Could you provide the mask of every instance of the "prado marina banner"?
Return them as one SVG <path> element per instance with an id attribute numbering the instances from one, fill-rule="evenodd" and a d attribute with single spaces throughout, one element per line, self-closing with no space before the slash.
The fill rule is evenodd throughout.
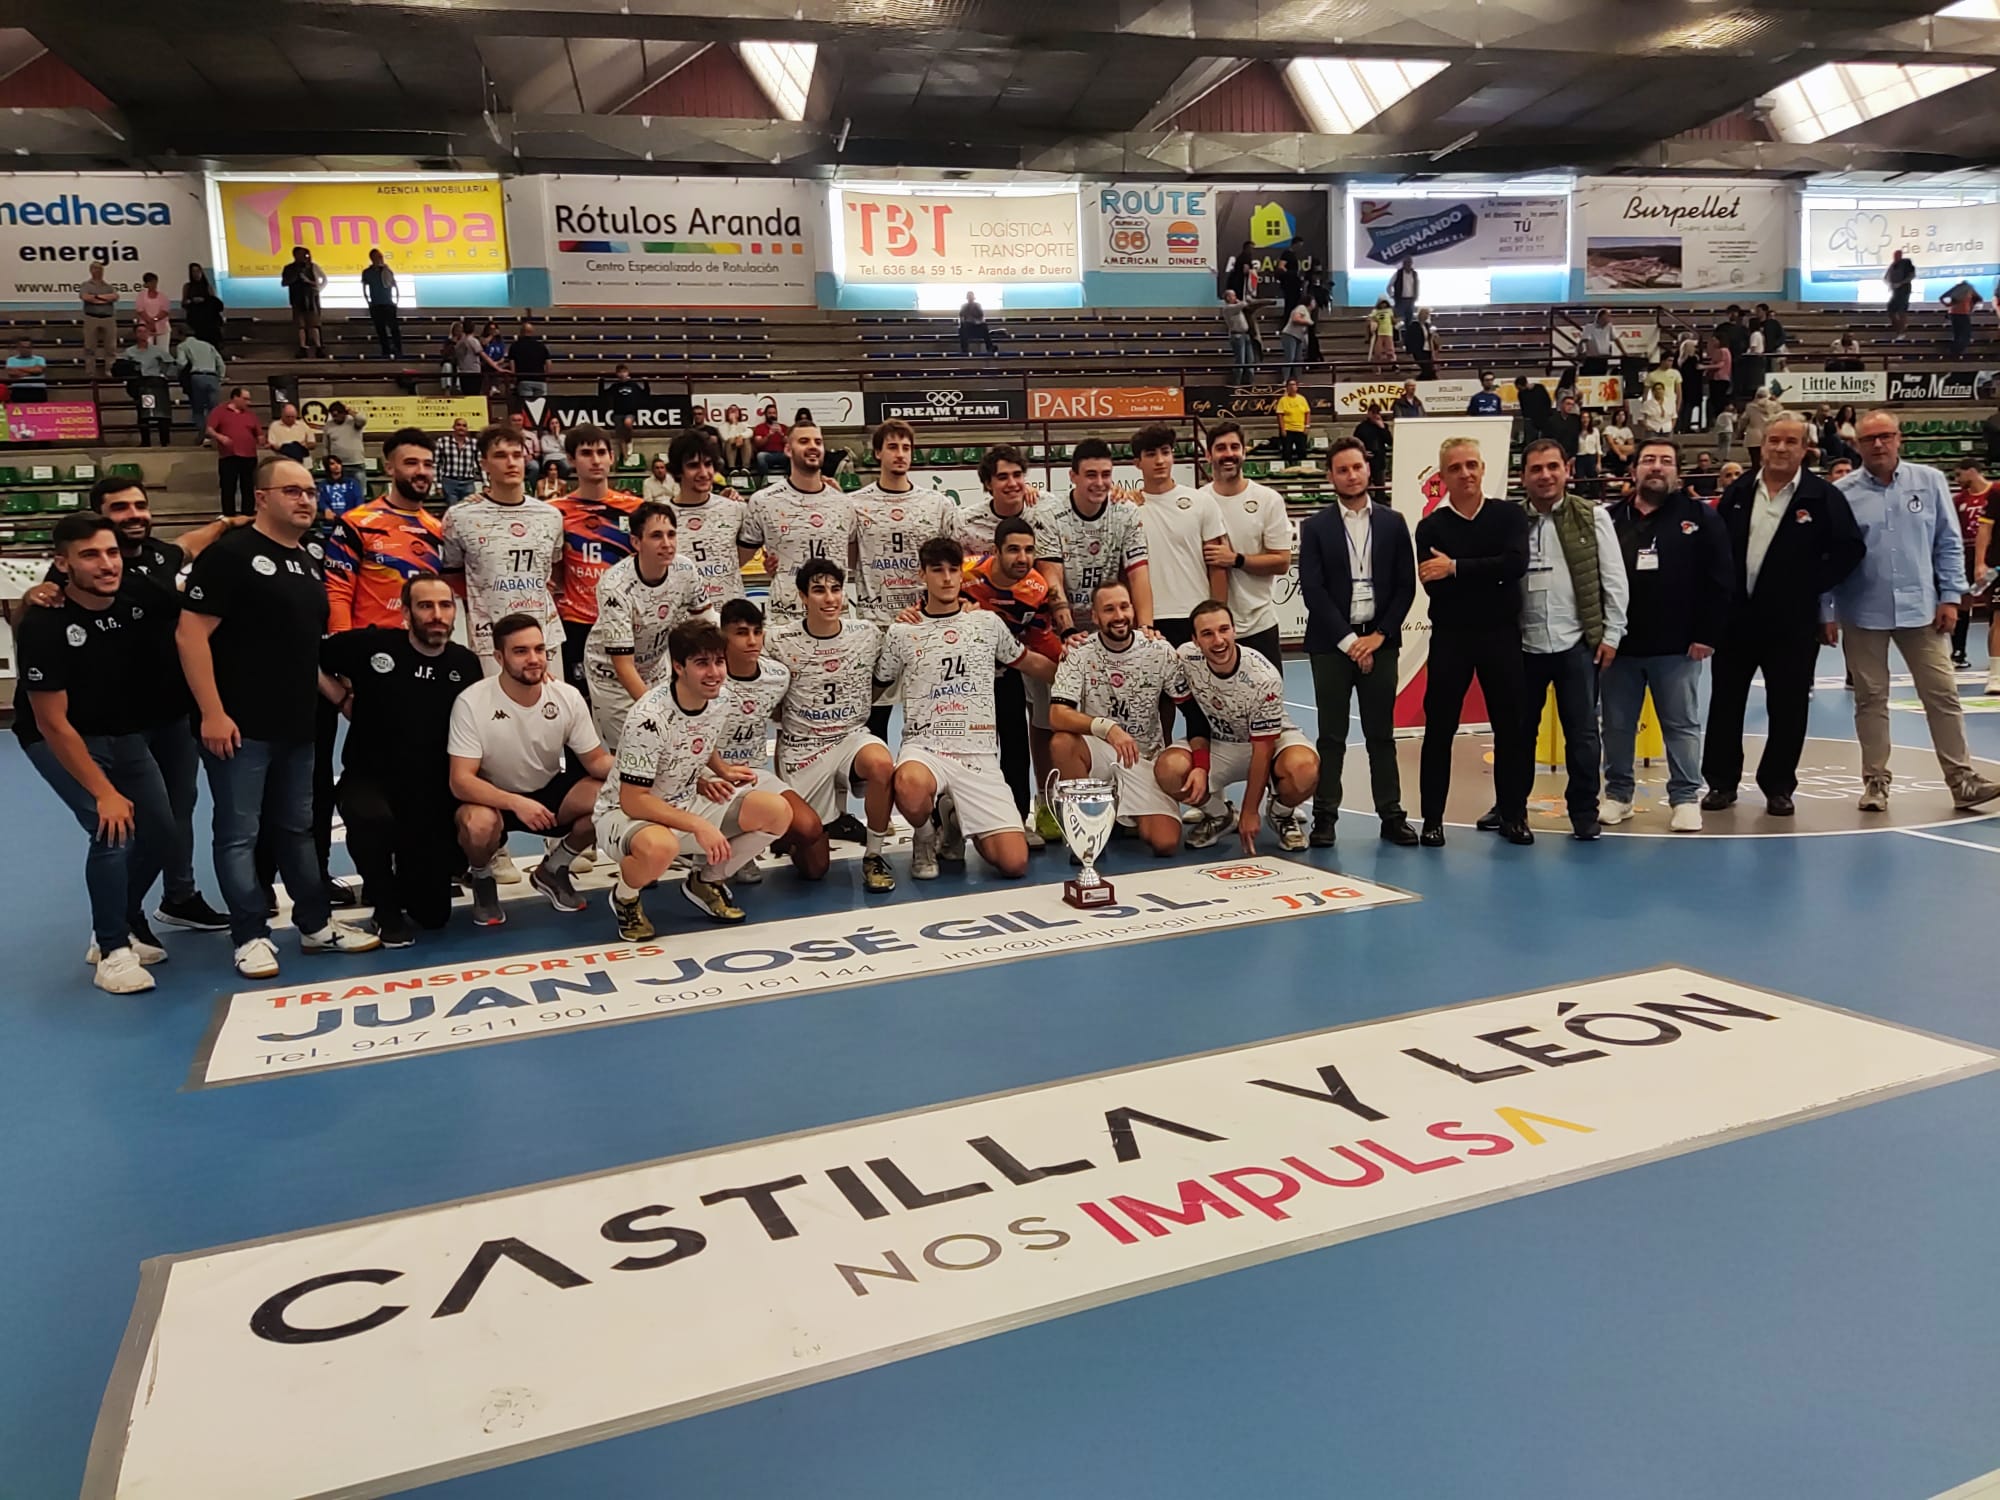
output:
<path id="1" fill-rule="evenodd" d="M 1805 199 L 1808 226 L 1806 274 L 1820 281 L 1880 281 L 1895 250 L 1914 263 L 1921 278 L 1991 276 L 2000 273 L 2000 204 L 1969 204 L 1950 207 L 1822 208 Z"/>
<path id="2" fill-rule="evenodd" d="M 1566 264 L 1568 257 L 1568 199 L 1560 196 L 1507 198 L 1470 196 L 1460 199 L 1354 198 L 1354 266 L 1398 267 L 1407 256 L 1420 268 L 1485 268 L 1503 266 Z"/>
<path id="3" fill-rule="evenodd" d="M 516 180 L 508 185 L 508 199 L 518 224 L 534 222 L 541 228 L 554 301 L 581 305 L 680 306 L 813 306 L 820 216 L 819 190 L 811 184 L 789 180 L 651 177 L 564 177 Z"/>
<path id="4" fill-rule="evenodd" d="M 1076 191 L 1015 196 L 871 193 L 841 188 L 838 193 L 844 281 L 851 284 L 899 285 L 941 282 L 967 286 L 1001 283 L 1059 283 L 1080 281 Z"/>
<path id="5" fill-rule="evenodd" d="M 1241 254 L 1246 241 L 1256 261 L 1260 279 L 1274 277 L 1280 257 L 1296 236 L 1304 240 L 1304 252 L 1313 267 L 1324 268 L 1330 265 L 1329 196 L 1326 189 L 1265 190 L 1234 189 L 1218 191 L 1215 268 L 1219 283 L 1232 259 Z"/>
<path id="6" fill-rule="evenodd" d="M 1208 271 L 1213 263 L 1215 189 L 1206 187 L 1165 186 L 1158 184 L 1118 184 L 1084 188 L 1090 267 L 1094 270 L 1156 272 Z"/>
<path id="7" fill-rule="evenodd" d="M 177 299 L 189 262 L 207 264 L 210 246 L 202 180 L 192 175 L 98 174 L 90 176 L 0 173 L 0 304 L 59 304 L 76 311 L 76 290 L 96 260 L 107 264 L 105 280 L 127 300 L 139 291 L 144 272 L 157 272 L 164 293 Z"/>
<path id="8" fill-rule="evenodd" d="M 1664 291 L 1773 295 L 1784 292 L 1792 192 L 1787 185 L 1756 181 L 1608 179 L 1581 179 L 1576 196 L 1588 297 L 1647 296 Z"/>
<path id="9" fill-rule="evenodd" d="M 380 249 L 399 276 L 497 273 L 510 269 L 500 179 L 440 176 L 406 178 L 285 180 L 226 178 L 215 181 L 224 234 L 227 274 L 240 277 L 279 277 L 296 247 L 304 246 L 329 276 L 357 276 L 368 267 L 370 249 Z"/>

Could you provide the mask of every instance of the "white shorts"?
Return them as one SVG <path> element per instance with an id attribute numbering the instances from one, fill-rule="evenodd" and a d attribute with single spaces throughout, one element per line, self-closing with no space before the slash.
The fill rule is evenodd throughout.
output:
<path id="1" fill-rule="evenodd" d="M 1031 726 L 1037 729 L 1047 730 L 1051 728 L 1049 718 L 1051 703 L 1052 683 L 1046 683 L 1028 676 L 1024 681 L 1026 698 Z"/>
<path id="2" fill-rule="evenodd" d="M 921 747 L 905 746 L 898 756 L 897 765 L 918 764 L 932 772 L 940 795 L 947 792 L 952 795 L 963 831 L 974 838 L 1023 829 L 1023 819 L 1004 776 L 997 755 L 961 758 Z"/>
<path id="3" fill-rule="evenodd" d="M 625 721 L 634 703 L 625 693 L 621 684 L 614 681 L 609 687 L 602 683 L 591 683 L 590 712 L 606 752 L 616 755 Z"/>
<path id="4" fill-rule="evenodd" d="M 1118 817 L 1129 818 L 1156 815 L 1179 820 L 1181 810 L 1175 799 L 1160 789 L 1155 778 L 1155 760 L 1143 758 L 1130 768 L 1122 766 L 1110 745 L 1093 737 L 1086 741 L 1090 755 L 1090 777 L 1112 780 L 1116 787 Z"/>
<path id="5" fill-rule="evenodd" d="M 1211 790 L 1217 792 L 1246 780 L 1251 758 L 1251 745 L 1246 742 L 1212 742 L 1210 746 L 1211 761 L 1208 781 Z M 1278 735 L 1273 754 L 1273 763 L 1279 754 L 1296 746 L 1316 750 L 1314 742 L 1295 727 L 1289 725 Z"/>
<path id="6" fill-rule="evenodd" d="M 695 810 L 704 818 L 717 826 L 726 838 L 734 839 L 742 833 L 741 811 L 744 798 L 753 791 L 767 791 L 782 794 L 789 789 L 769 772 L 759 771 L 757 782 L 736 788 L 729 802 L 720 804 L 702 801 Z M 661 826 L 642 819 L 632 818 L 616 805 L 596 816 L 594 823 L 598 850 L 620 860 L 632 852 L 632 843 L 643 829 Z M 692 833 L 665 829 L 678 835 L 680 854 L 699 857 L 699 845 Z"/>
<path id="7" fill-rule="evenodd" d="M 882 739 L 858 727 L 802 764 L 793 763 L 780 749 L 778 766 L 783 782 L 793 791 L 825 822 L 831 822 L 845 811 L 850 793 L 853 764 L 859 753 L 871 745 L 881 747 L 886 755 L 888 748 Z"/>

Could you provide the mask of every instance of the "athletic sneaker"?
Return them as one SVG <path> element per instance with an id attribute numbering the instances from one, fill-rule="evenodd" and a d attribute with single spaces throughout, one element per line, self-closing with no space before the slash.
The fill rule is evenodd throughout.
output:
<path id="1" fill-rule="evenodd" d="M 1629 821 L 1633 815 L 1633 803 L 1618 801 L 1607 796 L 1600 799 L 1599 820 L 1602 825 L 1613 826 Z"/>
<path id="2" fill-rule="evenodd" d="M 947 791 L 938 796 L 936 808 L 938 826 L 937 847 L 937 858 L 940 862 L 963 864 L 966 858 L 965 837 L 953 795 Z"/>
<path id="3" fill-rule="evenodd" d="M 335 879 L 329 876 L 326 883 L 330 907 L 337 910 L 356 908 L 364 904 L 362 891 L 359 883 Z"/>
<path id="4" fill-rule="evenodd" d="M 1281 850 L 1295 852 L 1307 849 L 1307 836 L 1298 818 L 1294 816 L 1287 818 L 1273 820 Z"/>
<path id="5" fill-rule="evenodd" d="M 387 911 L 377 908 L 374 920 L 374 929 L 384 948 L 406 948 L 414 945 L 416 941 L 416 929 L 408 917 L 397 911 Z"/>
<path id="6" fill-rule="evenodd" d="M 761 885 L 764 880 L 764 873 L 759 861 L 754 858 L 751 862 L 738 869 L 732 877 L 733 882 L 749 886 Z"/>
<path id="7" fill-rule="evenodd" d="M 1984 694 L 1990 696 L 2000 694 L 2000 672 L 1989 671 L 1983 687 Z"/>
<path id="8" fill-rule="evenodd" d="M 1234 809 L 1232 804 L 1225 803 L 1224 813 L 1211 815 L 1204 812 L 1201 818 L 1188 829 L 1185 838 L 1186 846 L 1193 849 L 1202 849 L 1214 845 L 1228 829 L 1234 820 Z"/>
<path id="9" fill-rule="evenodd" d="M 301 950 L 308 954 L 329 953 L 359 953 L 375 950 L 382 946 L 381 938 L 374 933 L 339 921 L 330 921 L 320 932 L 301 935 Z"/>
<path id="10" fill-rule="evenodd" d="M 866 844 L 866 829 L 862 822 L 850 812 L 845 812 L 825 824 L 825 832 L 830 841 Z"/>
<path id="11" fill-rule="evenodd" d="M 1699 806 L 1693 802 L 1673 805 L 1670 818 L 1670 830 L 1674 832 L 1701 832 L 1704 825 Z"/>
<path id="12" fill-rule="evenodd" d="M 525 877 L 507 852 L 503 849 L 491 862 L 493 877 L 498 883 L 511 884 L 520 883 Z"/>
<path id="13" fill-rule="evenodd" d="M 1044 803 L 1038 803 L 1033 816 L 1034 827 L 1046 842 L 1063 842 L 1062 826 L 1053 811 Z"/>
<path id="14" fill-rule="evenodd" d="M 167 961 L 169 954 L 158 941 L 154 933 L 140 921 L 133 921 L 128 928 L 128 945 L 143 966 L 152 966 Z M 93 965 L 99 963 L 101 957 L 98 945 L 94 939 L 86 950 L 85 963 Z"/>
<path id="15" fill-rule="evenodd" d="M 572 876 L 588 872 L 601 856 L 594 845 L 589 849 L 573 856 L 570 866 Z"/>
<path id="16" fill-rule="evenodd" d="M 274 977 L 280 972 L 275 945 L 268 936 L 251 939 L 234 950 L 234 964 L 238 974 L 245 978 L 262 979 Z"/>
<path id="17" fill-rule="evenodd" d="M 1858 809 L 1863 812 L 1886 812 L 1888 808 L 1888 784 L 1885 780 L 1871 779 L 1865 782 L 1863 793 L 1859 800 Z"/>
<path id="18" fill-rule="evenodd" d="M 656 930 L 643 908 L 641 898 L 636 895 L 629 901 L 618 898 L 614 890 L 611 900 L 620 936 L 626 941 L 641 942 L 650 940 L 656 936 Z"/>
<path id="19" fill-rule="evenodd" d="M 558 868 L 545 857 L 535 867 L 530 877 L 531 885 L 547 897 L 555 910 L 567 912 L 580 912 L 586 909 L 587 904 L 574 887 L 568 868 Z"/>
<path id="20" fill-rule="evenodd" d="M 745 920 L 745 913 L 733 904 L 732 893 L 725 884 L 705 880 L 691 872 L 682 883 L 682 893 L 691 904 L 714 920 L 727 923 L 737 923 Z"/>
<path id="21" fill-rule="evenodd" d="M 896 883 L 887 860 L 882 854 L 865 854 L 862 863 L 865 889 L 870 893 L 885 893 L 895 889 Z"/>
<path id="22" fill-rule="evenodd" d="M 217 911 L 198 893 L 183 901 L 163 900 L 154 913 L 155 920 L 165 926 L 194 931 L 227 931 L 230 924 L 226 914 Z"/>
<path id="23" fill-rule="evenodd" d="M 141 959 L 129 945 L 114 950 L 97 961 L 94 979 L 95 986 L 112 994 L 135 994 L 155 989 L 154 978 L 144 970 Z"/>
<path id="24" fill-rule="evenodd" d="M 1031 816 L 1023 821 L 1023 834 L 1028 847 L 1031 851 L 1040 850 L 1046 847 L 1047 840 L 1037 825 L 1037 820 Z"/>
<path id="25" fill-rule="evenodd" d="M 497 896 L 497 873 L 485 876 L 470 876 L 473 909 L 472 920 L 478 926 L 497 926 L 505 923 L 506 915 Z"/>
<path id="26" fill-rule="evenodd" d="M 911 876 L 917 880 L 934 880 L 939 876 L 938 836 L 936 828 L 926 819 L 913 830 Z"/>
<path id="27" fill-rule="evenodd" d="M 1953 785 L 1954 806 L 1962 810 L 1974 807 L 2000 797 L 2000 785 L 1969 772 Z"/>

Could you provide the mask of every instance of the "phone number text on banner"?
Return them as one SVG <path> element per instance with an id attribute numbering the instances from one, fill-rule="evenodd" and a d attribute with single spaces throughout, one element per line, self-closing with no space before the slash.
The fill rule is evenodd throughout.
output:
<path id="1" fill-rule="evenodd" d="M 978 284 L 1021 282 L 1072 282 L 1080 279 L 1076 193 L 1018 196 L 872 194 L 843 190 L 839 198 L 845 281 L 858 284 L 903 284 L 932 281 Z"/>

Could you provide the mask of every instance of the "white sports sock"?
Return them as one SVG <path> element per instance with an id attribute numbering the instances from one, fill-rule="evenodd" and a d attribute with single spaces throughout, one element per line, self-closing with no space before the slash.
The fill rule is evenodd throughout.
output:
<path id="1" fill-rule="evenodd" d="M 1271 818 L 1273 822 L 1283 822 L 1292 821 L 1296 816 L 1296 808 L 1280 804 L 1274 800 L 1270 805 Z"/>
<path id="2" fill-rule="evenodd" d="M 1208 816 L 1223 817 L 1227 815 L 1228 805 L 1226 798 L 1219 789 L 1211 790 L 1208 800 L 1201 805 L 1201 811 Z"/>
<path id="3" fill-rule="evenodd" d="M 640 892 L 636 888 L 629 886 L 621 875 L 617 880 L 614 886 L 614 895 L 617 900 L 629 902 L 638 898 Z"/>
<path id="4" fill-rule="evenodd" d="M 887 834 L 869 828 L 866 833 L 865 854 L 870 855 L 879 855 L 882 851 Z"/>
<path id="5" fill-rule="evenodd" d="M 702 866 L 698 876 L 706 882 L 718 884 L 725 883 L 736 872 L 752 862 L 775 842 L 778 836 L 770 833 L 754 833 L 745 831 L 729 838 L 730 852 L 728 862 L 720 866 Z"/>
<path id="6" fill-rule="evenodd" d="M 469 867 L 468 875 L 473 878 L 489 878 L 493 875 L 491 862 L 487 864 Z"/>
<path id="7" fill-rule="evenodd" d="M 553 871 L 568 871 L 576 852 L 569 849 L 564 838 L 549 838 L 544 840 L 544 853 L 542 863 L 549 866 Z"/>

